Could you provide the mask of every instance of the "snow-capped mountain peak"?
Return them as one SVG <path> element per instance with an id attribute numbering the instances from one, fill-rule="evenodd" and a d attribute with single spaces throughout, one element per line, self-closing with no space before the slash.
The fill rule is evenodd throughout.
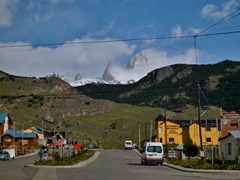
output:
<path id="1" fill-rule="evenodd" d="M 128 69 L 132 69 L 145 66 L 148 66 L 148 59 L 142 51 L 136 54 L 136 55 L 131 58 L 126 68 Z"/>
<path id="2" fill-rule="evenodd" d="M 80 73 L 77 73 L 74 79 L 74 81 L 77 81 L 84 78 L 84 74 Z"/>
<path id="3" fill-rule="evenodd" d="M 146 55 L 142 52 L 140 52 L 133 56 L 130 60 L 126 68 L 122 67 L 122 68 L 117 67 L 112 60 L 109 62 L 102 76 L 102 78 L 91 79 L 85 78 L 83 74 L 79 73 L 75 76 L 75 78 L 73 82 L 67 82 L 72 86 L 80 86 L 92 83 L 111 84 L 130 84 L 135 82 L 136 80 L 133 79 L 138 79 L 144 76 L 146 72 L 141 70 L 144 69 L 148 69 L 148 59 Z M 113 71 L 116 74 L 112 74 Z M 140 74 L 138 73 L 141 72 Z"/>

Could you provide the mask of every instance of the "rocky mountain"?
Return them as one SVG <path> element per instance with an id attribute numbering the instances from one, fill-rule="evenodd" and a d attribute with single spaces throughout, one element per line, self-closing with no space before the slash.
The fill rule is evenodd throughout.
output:
<path id="1" fill-rule="evenodd" d="M 115 80 L 111 72 L 110 72 L 112 65 L 113 62 L 109 62 L 108 66 L 107 67 L 102 76 L 102 79 L 106 81 L 114 81 Z"/>
<path id="2" fill-rule="evenodd" d="M 84 75 L 80 73 L 78 73 L 75 77 L 74 81 L 68 81 L 69 84 L 74 87 L 89 84 L 95 83 L 96 84 L 130 84 L 136 82 L 131 78 L 133 77 L 129 77 L 129 79 L 121 80 L 123 79 L 118 79 L 116 76 L 116 74 L 113 74 L 114 62 L 112 61 L 110 61 L 107 66 L 102 76 L 102 78 L 91 79 L 89 78 L 84 78 Z M 131 70 L 133 71 L 138 69 L 139 68 L 148 67 L 148 59 L 144 53 L 142 52 L 140 52 L 138 53 L 130 59 L 125 69 L 126 72 Z"/>
<path id="3" fill-rule="evenodd" d="M 129 69 L 135 69 L 141 67 L 148 67 L 148 59 L 144 53 L 142 52 L 140 52 L 138 53 L 130 59 L 130 60 L 126 68 Z"/>
<path id="4" fill-rule="evenodd" d="M 74 79 L 74 81 L 76 81 L 80 80 L 84 78 L 84 75 L 81 73 L 77 73 Z"/>
<path id="5" fill-rule="evenodd" d="M 135 83 L 127 85 L 101 85 L 95 86 L 94 84 L 76 88 L 82 93 L 88 96 L 98 99 L 106 99 L 121 103 L 126 103 L 136 105 L 158 107 L 163 107 L 176 112 L 180 111 L 185 108 L 188 104 L 196 106 L 198 102 L 197 95 L 198 82 L 200 87 L 201 97 L 201 106 L 213 106 L 222 107 L 227 110 L 232 109 L 236 111 L 240 110 L 239 100 L 240 98 L 240 94 L 238 93 L 240 85 L 240 62 L 234 61 L 226 60 L 216 64 L 200 65 L 177 64 L 157 69 L 149 73 L 139 81 Z"/>

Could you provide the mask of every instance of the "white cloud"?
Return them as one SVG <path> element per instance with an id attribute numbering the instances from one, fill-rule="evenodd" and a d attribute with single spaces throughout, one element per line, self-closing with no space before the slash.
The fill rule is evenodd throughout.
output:
<path id="1" fill-rule="evenodd" d="M 103 43 L 78 43 L 81 42 L 89 42 L 94 41 L 94 39 L 77 39 L 76 40 L 67 42 L 63 45 L 56 48 L 42 47 L 33 48 L 30 44 L 21 42 L 11 43 L 0 43 L 1 46 L 15 46 L 17 47 L 5 48 L 0 48 L 0 64 L 1 70 L 14 75 L 27 76 L 43 77 L 53 72 L 63 75 L 69 80 L 73 80 L 75 75 L 80 72 L 83 73 L 86 78 L 94 78 L 101 77 L 107 66 L 109 59 L 113 59 L 115 61 L 112 65 L 111 72 L 117 80 L 126 80 L 133 79 L 137 81 L 148 74 L 147 73 L 155 69 L 178 63 L 195 64 L 195 53 L 194 49 L 188 49 L 185 51 L 174 54 L 169 54 L 168 52 L 161 50 L 152 48 L 143 50 L 143 52 L 148 59 L 148 67 L 144 66 L 133 70 L 126 70 L 126 66 L 117 61 L 123 57 L 131 57 L 136 47 L 133 45 L 129 45 L 125 42 Z M 198 51 L 199 60 L 204 55 L 202 52 Z M 25 45 L 28 47 L 18 47 L 21 45 Z M 110 40 L 109 38 L 104 40 Z"/>
<path id="2" fill-rule="evenodd" d="M 133 52 L 136 46 L 131 46 L 124 42 L 108 43 L 79 44 L 78 42 L 84 41 L 85 42 L 94 41 L 94 39 L 77 39 L 56 48 L 42 47 L 34 48 L 30 47 L 0 48 L 0 64 L 1 70 L 11 74 L 23 76 L 31 76 L 42 77 L 54 72 L 64 75 L 67 79 L 72 80 L 78 72 L 82 72 L 86 77 L 92 78 L 101 77 L 107 65 L 109 59 L 119 59 L 123 56 L 130 56 Z M 6 44 L 0 43 L 1 46 L 12 45 L 16 46 L 21 45 L 30 45 L 26 43 L 19 42 L 15 43 L 8 43 Z M 76 43 L 71 45 L 68 43 Z"/>
<path id="3" fill-rule="evenodd" d="M 11 26 L 12 22 L 12 18 L 14 13 L 16 10 L 17 6 L 19 2 L 19 0 L 1 0 L 0 3 L 0 27 L 7 27 Z"/>
<path id="4" fill-rule="evenodd" d="M 189 28 L 189 32 L 193 35 L 200 33 L 203 29 L 195 28 Z"/>
<path id="5" fill-rule="evenodd" d="M 171 30 L 171 36 L 179 37 L 184 35 L 184 33 L 183 33 L 181 25 L 175 25 Z"/>
<path id="6" fill-rule="evenodd" d="M 238 7 L 239 3 L 235 0 L 230 0 L 223 4 L 219 7 L 215 5 L 211 4 L 207 4 L 201 11 L 201 15 L 206 18 L 216 20 L 216 19 L 220 19 L 225 17 L 229 14 L 233 12 Z"/>
<path id="7" fill-rule="evenodd" d="M 146 56 L 148 59 L 148 67 L 144 66 L 141 67 L 137 69 L 127 70 L 126 70 L 125 66 L 121 66 L 117 64 L 112 64 L 111 72 L 117 80 L 127 80 L 132 79 L 136 81 L 140 80 L 143 77 L 147 75 L 150 71 L 163 67 L 171 65 L 180 63 L 181 64 L 196 64 L 195 51 L 194 49 L 190 48 L 182 52 L 181 52 L 174 54 L 170 54 L 165 51 L 157 49 L 152 48 L 150 49 L 145 49 L 143 52 Z M 206 55 L 206 54 L 198 50 L 197 51 L 199 60 L 200 59 Z"/>
<path id="8" fill-rule="evenodd" d="M 87 34 L 86 37 L 100 36 L 105 35 L 111 30 L 114 28 L 114 23 L 115 25 L 116 20 L 111 20 L 113 21 L 110 21 L 108 25 L 105 27 L 103 27 L 103 29 L 99 31 L 90 33 Z"/>

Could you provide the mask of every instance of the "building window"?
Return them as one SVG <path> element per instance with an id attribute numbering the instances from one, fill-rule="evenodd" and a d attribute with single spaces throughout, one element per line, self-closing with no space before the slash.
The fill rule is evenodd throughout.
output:
<path id="1" fill-rule="evenodd" d="M 162 143 L 162 138 L 160 138 L 160 142 Z"/>
<path id="2" fill-rule="evenodd" d="M 230 143 L 228 143 L 228 155 L 232 155 L 232 144 Z"/>
<path id="3" fill-rule="evenodd" d="M 182 132 L 188 132 L 188 128 L 186 127 L 182 127 Z"/>
<path id="4" fill-rule="evenodd" d="M 207 126 L 206 129 L 206 131 L 209 131 L 207 132 L 211 131 L 211 127 Z"/>
<path id="5" fill-rule="evenodd" d="M 206 142 L 211 142 L 211 138 L 207 137 L 209 138 L 206 138 Z"/>
<path id="6" fill-rule="evenodd" d="M 174 138 L 169 138 L 169 142 L 171 143 L 174 143 Z"/>
<path id="7" fill-rule="evenodd" d="M 162 132 L 162 127 L 159 127 L 159 132 Z"/>
<path id="8" fill-rule="evenodd" d="M 238 123 L 231 123 L 232 128 L 233 127 L 237 127 L 236 128 L 238 127 Z"/>

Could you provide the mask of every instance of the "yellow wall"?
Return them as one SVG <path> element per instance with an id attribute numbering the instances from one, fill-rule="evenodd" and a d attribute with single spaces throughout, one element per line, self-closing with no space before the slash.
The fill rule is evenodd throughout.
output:
<path id="1" fill-rule="evenodd" d="M 182 128 L 179 123 L 175 122 L 172 120 L 168 120 L 166 121 L 167 131 L 167 143 L 169 144 L 172 142 L 169 142 L 169 138 L 174 138 L 174 143 L 177 144 L 181 144 L 185 143 L 188 137 L 190 137 L 194 143 L 198 146 L 200 146 L 199 127 L 197 123 L 194 123 L 190 124 L 188 129 L 186 132 L 182 132 Z M 214 145 L 218 145 L 218 138 L 220 137 L 220 133 L 217 128 L 218 127 L 210 127 L 210 131 L 206 131 L 206 127 L 201 127 L 202 137 L 202 144 L 203 146 Z M 160 139 L 162 139 L 162 144 L 166 144 L 165 128 L 165 124 L 164 121 L 156 121 L 155 127 L 156 131 L 156 141 L 160 142 Z M 208 143 L 207 141 L 207 137 L 209 141 Z"/>
<path id="2" fill-rule="evenodd" d="M 36 133 L 38 135 L 38 139 L 44 139 L 43 136 L 43 134 L 37 132 L 32 130 L 33 129 L 27 128 L 29 129 L 26 129 L 22 132 L 29 133 Z"/>
<path id="3" fill-rule="evenodd" d="M 217 127 L 210 127 L 210 131 L 206 131 L 206 129 L 205 127 L 201 127 L 202 137 L 202 144 L 203 146 L 214 145 L 218 145 L 218 141 L 219 135 L 220 132 L 218 131 Z M 194 123 L 189 126 L 189 133 L 190 137 L 194 143 L 198 146 L 200 146 L 200 142 L 199 129 L 199 125 L 196 123 Z M 208 137 L 210 141 L 208 142 L 207 143 L 207 139 Z"/>
<path id="4" fill-rule="evenodd" d="M 167 141 L 169 145 L 169 143 L 182 144 L 183 142 L 182 129 L 179 124 L 172 121 L 167 120 L 166 124 L 167 128 Z M 156 121 L 156 136 L 157 140 L 156 141 L 160 142 L 160 139 L 162 139 L 162 143 L 165 144 L 166 144 L 166 138 L 165 134 L 166 134 L 165 128 L 165 124 L 164 121 Z M 169 142 L 169 138 L 173 138 L 174 140 L 174 142 Z"/>

